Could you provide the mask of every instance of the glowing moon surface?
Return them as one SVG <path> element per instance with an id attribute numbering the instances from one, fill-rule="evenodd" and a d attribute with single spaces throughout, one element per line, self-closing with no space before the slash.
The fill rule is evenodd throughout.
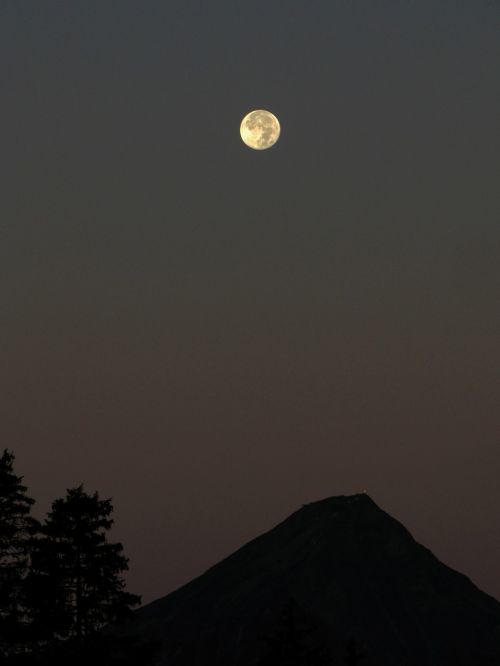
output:
<path id="1" fill-rule="evenodd" d="M 264 150 L 270 148 L 278 141 L 281 130 L 280 124 L 275 115 L 266 110 L 254 110 L 247 114 L 243 119 L 241 123 L 240 130 L 241 137 L 244 143 L 249 147 L 255 150 Z"/>

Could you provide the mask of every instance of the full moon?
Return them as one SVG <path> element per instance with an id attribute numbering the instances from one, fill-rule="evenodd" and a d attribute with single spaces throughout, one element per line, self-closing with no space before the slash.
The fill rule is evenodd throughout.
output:
<path id="1" fill-rule="evenodd" d="M 244 143 L 249 147 L 255 150 L 264 150 L 273 146 L 279 138 L 281 130 L 279 121 L 272 113 L 266 110 L 254 110 L 247 114 L 243 119 L 241 123 L 240 130 L 241 137 Z"/>

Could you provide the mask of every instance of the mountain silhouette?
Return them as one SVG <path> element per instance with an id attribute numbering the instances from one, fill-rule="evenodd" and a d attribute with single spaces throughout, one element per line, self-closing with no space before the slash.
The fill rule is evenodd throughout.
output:
<path id="1" fill-rule="evenodd" d="M 367 494 L 333 497 L 306 505 L 268 532 L 253 540 L 194 580 L 170 594 L 138 610 L 128 630 L 147 640 L 160 640 L 164 643 L 158 664 L 173 666 L 255 666 L 263 662 L 270 636 L 278 636 L 283 611 L 292 599 L 300 615 L 314 628 L 308 639 L 328 649 L 330 665 L 345 664 L 346 648 L 354 638 L 364 656 L 363 666 L 478 666 L 482 664 L 500 664 L 500 603 L 475 587 L 468 578 L 444 565 L 428 549 L 417 543 L 401 524 L 379 508 Z"/>

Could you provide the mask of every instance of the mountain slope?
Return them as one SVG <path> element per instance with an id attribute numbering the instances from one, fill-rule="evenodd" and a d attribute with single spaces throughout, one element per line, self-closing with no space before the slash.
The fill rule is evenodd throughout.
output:
<path id="1" fill-rule="evenodd" d="M 274 632 L 282 610 L 290 599 L 318 626 L 318 633 L 331 651 L 333 664 L 341 663 L 347 641 L 353 634 L 364 649 L 366 666 L 475 666 L 487 654 L 500 665 L 500 603 L 476 588 L 469 579 L 440 563 L 431 552 L 416 542 L 402 525 L 380 509 L 367 495 L 333 497 L 304 506 L 275 528 L 255 539 L 193 581 L 167 596 L 137 611 L 131 630 L 145 639 L 159 639 L 165 642 L 159 664 L 173 666 L 244 666 L 256 664 L 265 647 L 261 638 Z"/>

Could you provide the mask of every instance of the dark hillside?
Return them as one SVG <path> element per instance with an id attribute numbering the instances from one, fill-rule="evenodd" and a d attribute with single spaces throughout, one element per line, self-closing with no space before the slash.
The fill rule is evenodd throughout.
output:
<path id="1" fill-rule="evenodd" d="M 329 645 L 333 663 L 342 664 L 347 642 L 354 635 L 366 654 L 365 666 L 474 666 L 487 657 L 500 658 L 500 603 L 476 588 L 469 579 L 442 564 L 429 550 L 417 543 L 403 526 L 383 511 L 366 495 L 333 497 L 304 506 L 275 528 L 255 539 L 190 583 L 138 611 L 132 629 L 146 639 L 160 639 L 165 642 L 160 664 L 172 666 L 229 666 L 256 665 L 266 646 L 261 638 L 276 631 L 281 612 L 292 597 L 316 629 L 313 639 Z"/>

